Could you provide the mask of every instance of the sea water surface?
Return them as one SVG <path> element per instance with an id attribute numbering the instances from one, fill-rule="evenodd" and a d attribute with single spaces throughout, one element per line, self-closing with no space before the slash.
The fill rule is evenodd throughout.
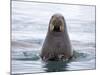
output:
<path id="1" fill-rule="evenodd" d="M 11 52 L 12 64 L 11 63 L 12 74 L 29 73 L 51 72 L 67 71 L 80 70 L 84 70 L 95 69 L 95 28 L 95 7 L 93 6 L 88 6 L 74 5 L 60 4 L 42 3 L 30 2 L 16 1 L 12 1 L 12 41 L 11 39 L 12 48 Z M 41 51 L 41 48 L 43 43 L 48 29 L 48 26 L 51 16 L 56 13 L 61 13 L 65 18 L 69 35 L 74 52 L 74 54 L 73 58 L 69 61 L 55 61 L 43 62 L 40 57 L 39 55 Z"/>

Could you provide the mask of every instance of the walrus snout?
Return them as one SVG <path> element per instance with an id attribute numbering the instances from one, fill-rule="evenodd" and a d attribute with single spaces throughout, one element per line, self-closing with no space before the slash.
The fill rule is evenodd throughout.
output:
<path id="1" fill-rule="evenodd" d="M 50 22 L 50 30 L 56 32 L 63 32 L 64 30 L 64 21 L 63 23 L 64 19 L 63 16 L 59 15 L 55 14 L 57 15 L 53 15 Z"/>

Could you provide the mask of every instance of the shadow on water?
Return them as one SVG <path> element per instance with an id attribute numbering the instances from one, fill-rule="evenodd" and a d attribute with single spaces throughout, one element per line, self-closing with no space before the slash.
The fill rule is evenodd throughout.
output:
<path id="1" fill-rule="evenodd" d="M 68 61 L 47 61 L 49 62 L 45 62 L 47 63 L 42 67 L 46 69 L 44 70 L 47 72 L 54 72 L 67 71 L 67 65 Z"/>
<path id="2" fill-rule="evenodd" d="M 68 64 L 72 63 L 70 62 L 74 62 L 77 61 L 75 62 L 79 61 L 83 61 L 81 60 L 85 61 L 86 58 L 87 60 L 87 54 L 83 53 L 79 53 L 75 51 L 74 50 L 74 54 L 73 57 L 68 60 L 64 61 L 49 61 L 45 62 L 44 66 L 42 67 L 45 68 L 46 73 L 47 72 L 57 72 L 64 71 L 68 71 L 70 66 Z"/>

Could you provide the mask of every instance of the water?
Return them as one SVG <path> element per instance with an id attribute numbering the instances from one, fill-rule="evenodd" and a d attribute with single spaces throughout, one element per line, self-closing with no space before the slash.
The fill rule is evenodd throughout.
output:
<path id="1" fill-rule="evenodd" d="M 95 7 L 93 6 L 88 6 L 70 5 L 54 4 L 42 3 L 26 2 L 16 1 L 12 1 L 12 74 L 29 73 L 51 72 L 65 71 L 80 70 L 95 69 Z M 67 25 L 68 32 L 71 40 L 72 46 L 74 51 L 74 55 L 72 59 L 69 61 L 53 61 L 43 62 L 40 57 L 39 55 L 41 51 L 41 48 L 45 38 L 47 32 L 48 26 L 49 21 L 51 17 L 54 13 L 61 13 L 65 17 Z"/>

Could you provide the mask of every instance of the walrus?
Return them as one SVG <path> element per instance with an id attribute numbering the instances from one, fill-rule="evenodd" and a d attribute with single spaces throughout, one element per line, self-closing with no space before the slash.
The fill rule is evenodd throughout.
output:
<path id="1" fill-rule="evenodd" d="M 49 60 L 65 60 L 70 58 L 71 56 L 72 58 L 73 53 L 71 43 L 69 38 L 68 33 L 66 26 L 66 23 L 64 17 L 60 14 L 54 14 L 51 18 L 49 24 L 48 31 L 44 42 L 42 48 L 41 52 L 41 56 L 42 60 L 48 61 Z"/>

